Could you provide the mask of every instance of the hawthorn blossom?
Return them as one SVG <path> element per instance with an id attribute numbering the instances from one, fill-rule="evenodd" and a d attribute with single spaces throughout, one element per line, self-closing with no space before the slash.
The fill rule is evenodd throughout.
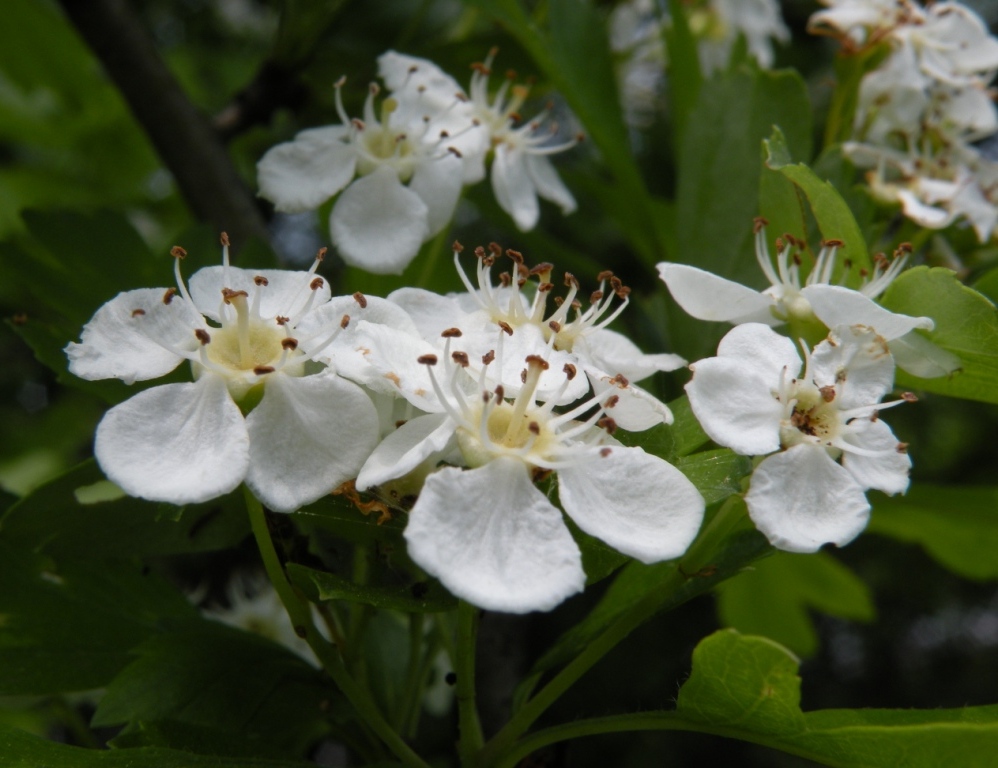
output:
<path id="1" fill-rule="evenodd" d="M 363 119 L 351 119 L 344 108 L 341 92 L 345 79 L 336 84 L 336 108 L 342 124 L 302 131 L 293 140 L 270 149 L 258 163 L 260 195 L 272 201 L 278 211 L 292 213 L 314 210 L 331 197 L 338 195 L 329 220 L 332 240 L 347 263 L 375 273 L 401 273 L 415 256 L 421 244 L 441 231 L 450 222 L 462 188 L 461 160 L 449 141 L 452 124 L 446 113 L 426 109 L 426 104 L 415 105 L 389 96 L 380 101 L 380 115 L 374 102 L 381 90 L 372 83 L 363 110 Z"/>
<path id="2" fill-rule="evenodd" d="M 902 246 L 891 261 L 881 255 L 876 258 L 872 274 L 865 274 L 859 290 L 832 284 L 837 250 L 843 243 L 833 240 L 825 241 L 806 279 L 801 279 L 799 253 L 805 245 L 788 236 L 778 239 L 775 268 L 765 237 L 765 220 L 757 218 L 755 229 L 755 256 L 771 287 L 760 292 L 692 266 L 665 262 L 658 264 L 659 273 L 677 303 L 689 314 L 699 319 L 737 324 L 751 322 L 774 326 L 790 323 L 806 327 L 818 324 L 828 329 L 840 325 L 860 324 L 872 328 L 889 343 L 900 367 L 916 376 L 931 377 L 952 373 L 959 365 L 959 360 L 915 333 L 915 329 L 932 330 L 935 324 L 930 317 L 914 317 L 890 312 L 875 302 L 902 270 L 907 262 L 910 249 Z"/>
<path id="3" fill-rule="evenodd" d="M 538 383 L 549 363 L 537 355 L 526 358 L 519 395 L 510 399 L 503 384 L 487 389 L 489 358 L 476 378 L 468 374 L 469 354 L 450 347 L 460 332 L 448 334 L 445 355 L 426 354 L 418 359 L 426 374 L 423 381 L 405 380 L 404 392 L 413 397 L 423 397 L 414 388 L 433 390 L 428 407 L 438 410 L 406 421 L 373 452 L 357 478 L 358 490 L 391 483 L 419 466 L 449 456 L 455 464 L 428 473 L 404 532 L 411 558 L 457 596 L 485 609 L 517 613 L 550 609 L 586 585 L 580 552 L 559 511 L 534 484 L 556 470 L 561 505 L 581 529 L 628 555 L 648 563 L 676 558 L 686 550 L 698 531 L 705 505 L 697 489 L 675 467 L 639 448 L 622 446 L 609 436 L 616 426 L 610 415 L 615 395 L 608 390 L 561 414 L 554 411 L 558 398 L 536 399 Z M 565 389 L 578 372 L 567 364 L 562 372 Z"/>
<path id="4" fill-rule="evenodd" d="M 312 362 L 340 336 L 350 317 L 341 312 L 339 320 L 301 335 L 301 323 L 316 307 L 332 302 L 325 281 L 314 274 L 323 252 L 308 272 L 239 269 L 229 265 L 227 238 L 223 235 L 223 266 L 200 269 L 186 285 L 180 273 L 181 248 L 174 248 L 176 287 L 124 291 L 99 309 L 82 331 L 81 342 L 66 346 L 70 372 L 89 380 L 117 378 L 129 384 L 165 376 L 185 360 L 190 362 L 194 382 L 163 384 L 141 392 L 107 411 L 97 429 L 94 452 L 104 473 L 130 495 L 179 505 L 200 502 L 228 493 L 244 482 L 271 510 L 289 512 L 315 500 L 355 476 L 377 441 L 378 418 L 370 399 L 359 386 L 339 376 L 334 368 Z"/>
<path id="5" fill-rule="evenodd" d="M 739 36 L 744 36 L 749 52 L 763 68 L 772 67 L 774 57 L 772 39 L 784 43 L 790 40 L 790 33 L 782 19 L 778 2 L 774 0 L 709 0 L 694 7 L 690 15 L 690 27 L 699 40 L 698 50 L 701 66 L 706 74 L 724 69 L 729 63 L 732 48 Z"/>
<path id="6" fill-rule="evenodd" d="M 461 114 L 476 127 L 462 134 L 461 143 L 456 144 L 464 162 L 466 183 L 474 183 L 485 177 L 484 165 L 487 154 L 492 152 L 491 181 L 497 202 L 513 219 L 519 229 L 526 231 L 535 228 L 540 214 L 539 197 L 557 204 L 566 216 L 577 208 L 574 198 L 557 174 L 548 157 L 571 148 L 581 140 L 581 134 L 559 141 L 560 129 L 557 123 L 545 123 L 550 115 L 550 107 L 526 122 L 521 120 L 520 111 L 529 94 L 529 86 L 515 83 L 513 72 L 493 94 L 489 89 L 489 81 L 497 49 L 491 49 L 484 62 L 472 64 L 473 72 L 467 94 L 432 62 L 390 51 L 379 57 L 379 72 L 402 104 L 430 105 L 449 114 Z"/>
<path id="7" fill-rule="evenodd" d="M 867 524 L 870 508 L 864 492 L 872 487 L 888 494 L 903 493 L 908 487 L 911 462 L 904 443 L 899 443 L 879 415 L 886 408 L 915 398 L 909 394 L 889 404 L 879 402 L 893 385 L 894 364 L 884 339 L 865 326 L 838 326 L 810 353 L 804 348 L 804 369 L 794 343 L 762 324 L 750 323 L 735 327 L 720 342 L 717 356 L 693 363 L 693 378 L 686 386 L 692 410 L 712 440 L 746 456 L 768 456 L 755 468 L 745 500 L 752 520 L 776 548 L 795 552 L 813 552 L 827 542 L 842 546 L 857 536 Z"/>
<path id="8" fill-rule="evenodd" d="M 403 288 L 390 294 L 388 299 L 405 309 L 415 322 L 424 340 L 433 343 L 447 327 L 462 328 L 464 349 L 471 355 L 473 371 L 478 369 L 475 361 L 496 345 L 496 334 L 502 328 L 508 335 L 504 340 L 505 353 L 494 367 L 510 393 L 516 395 L 521 361 L 528 355 L 544 356 L 552 367 L 542 375 L 537 389 L 542 397 L 551 397 L 563 384 L 558 372 L 566 362 L 586 373 L 563 392 L 568 403 L 586 394 L 586 379 L 597 392 L 612 387 L 620 397 L 614 416 L 619 426 L 636 432 L 673 419 L 667 406 L 634 384 L 659 371 L 673 371 L 687 362 L 675 354 L 645 354 L 625 336 L 607 328 L 628 306 L 630 289 L 608 270 L 598 274 L 599 287 L 588 296 L 589 307 L 584 308 L 580 297 L 585 295 L 577 278 L 567 272 L 564 276 L 565 296 L 555 295 L 554 266 L 546 262 L 529 268 L 518 251 L 503 250 L 494 243 L 487 249 L 475 248 L 476 269 L 470 277 L 461 264 L 463 249 L 455 243 L 454 263 L 467 292 L 443 296 L 416 288 Z M 492 267 L 505 257 L 511 271 L 500 273 L 498 286 L 493 283 Z"/>

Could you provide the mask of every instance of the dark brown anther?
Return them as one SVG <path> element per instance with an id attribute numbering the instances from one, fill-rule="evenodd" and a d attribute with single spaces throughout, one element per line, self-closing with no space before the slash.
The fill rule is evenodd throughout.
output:
<path id="1" fill-rule="evenodd" d="M 553 283 L 547 282 L 541 282 L 537 288 L 538 292 L 542 293 L 546 293 L 551 291 L 555 287 Z"/>
<path id="2" fill-rule="evenodd" d="M 621 388 L 625 388 L 629 386 L 629 380 L 622 374 L 619 373 L 610 379 L 610 384 L 615 384 Z"/>
<path id="3" fill-rule="evenodd" d="M 297 349 L 298 345 L 297 339 L 291 337 L 287 337 L 281 341 L 281 345 L 283 350 L 293 351 Z"/>
<path id="4" fill-rule="evenodd" d="M 764 227 L 768 225 L 769 222 L 763 217 L 757 217 L 753 219 L 753 231 L 756 235 Z"/>
<path id="5" fill-rule="evenodd" d="M 525 264 L 518 263 L 516 267 L 516 272 L 521 282 L 525 282 L 528 277 L 529 279 L 529 270 Z"/>
<path id="6" fill-rule="evenodd" d="M 603 291 L 597 290 L 590 295 L 590 301 L 593 305 L 597 303 L 603 298 L 604 294 Z"/>
<path id="7" fill-rule="evenodd" d="M 521 252 L 511 249 L 507 249 L 505 253 L 512 260 L 519 265 L 524 264 L 524 258 Z"/>
<path id="8" fill-rule="evenodd" d="M 446 329 L 441 333 L 441 337 L 446 338 L 454 338 L 461 337 L 463 332 L 458 328 L 455 327 Z"/>
<path id="9" fill-rule="evenodd" d="M 861 268 L 859 271 L 860 276 L 865 278 L 869 275 L 869 271 L 865 268 Z"/>
<path id="10" fill-rule="evenodd" d="M 22 326 L 26 325 L 28 321 L 28 317 L 27 313 L 23 312 L 16 312 L 11 318 L 11 322 L 16 326 Z"/>
<path id="11" fill-rule="evenodd" d="M 615 290 L 615 294 L 618 298 L 623 299 L 627 298 L 631 292 L 631 288 L 625 285 L 621 285 L 620 287 Z"/>
<path id="12" fill-rule="evenodd" d="M 537 355 L 528 355 L 525 359 L 529 366 L 539 366 L 543 370 L 549 370 L 549 363 L 541 357 Z"/>
<path id="13" fill-rule="evenodd" d="M 918 402 L 918 397 L 914 393 L 910 392 L 905 392 L 901 394 L 901 399 L 907 402 Z"/>
<path id="14" fill-rule="evenodd" d="M 499 280 L 502 287 L 509 287 L 512 282 L 512 278 L 509 272 L 503 272 L 499 274 Z"/>
<path id="15" fill-rule="evenodd" d="M 799 253 L 794 253 L 792 257 L 792 259 L 795 265 L 799 266 L 803 263 L 801 257 Z"/>
<path id="16" fill-rule="evenodd" d="M 500 327 L 507 335 L 512 336 L 513 334 L 513 329 L 509 324 L 504 321 L 497 321 L 497 323 Z"/>
<path id="17" fill-rule="evenodd" d="M 531 477 L 533 482 L 536 483 L 542 482 L 547 479 L 553 474 L 553 470 L 539 467 L 534 467 L 531 471 Z"/>
<path id="18" fill-rule="evenodd" d="M 423 355 L 417 358 L 417 362 L 420 364 L 433 366 L 432 365 L 437 365 L 438 359 L 435 354 L 426 354 L 428 355 Z"/>
<path id="19" fill-rule="evenodd" d="M 488 250 L 493 256 L 497 258 L 501 257 L 502 253 L 502 247 L 497 243 L 493 241 L 488 244 Z"/>
<path id="20" fill-rule="evenodd" d="M 230 241 L 227 232 L 224 231 L 220 233 L 220 241 L 222 246 L 226 247 L 230 247 Z"/>
<path id="21" fill-rule="evenodd" d="M 610 278 L 610 284 L 614 292 L 618 292 L 623 286 L 622 281 L 618 278 L 614 276 Z"/>
<path id="22" fill-rule="evenodd" d="M 535 435 L 540 435 L 540 425 L 535 421 L 531 421 L 528 425 L 528 431 Z"/>
<path id="23" fill-rule="evenodd" d="M 362 293 L 358 291 L 353 294 L 352 296 L 361 309 L 365 309 L 367 307 L 368 303 L 366 296 Z"/>
<path id="24" fill-rule="evenodd" d="M 913 245 L 909 242 L 902 242 L 897 246 L 897 251 L 901 253 L 907 253 L 909 254 L 913 252 Z"/>
<path id="25" fill-rule="evenodd" d="M 564 286 L 571 288 L 573 287 L 577 289 L 579 288 L 579 283 L 575 276 L 568 272 L 566 272 L 564 276 Z"/>
<path id="26" fill-rule="evenodd" d="M 559 296 L 555 296 L 553 300 L 555 304 L 556 307 L 561 307 L 564 302 L 564 297 Z"/>
<path id="27" fill-rule="evenodd" d="M 341 329 L 346 329 L 350 322 L 350 315 L 344 314 L 341 319 L 340 324 Z"/>
<path id="28" fill-rule="evenodd" d="M 174 258 L 183 259 L 187 257 L 187 252 L 182 246 L 176 245 L 171 248 L 170 253 Z"/>
<path id="29" fill-rule="evenodd" d="M 834 401 L 836 394 L 834 386 L 828 385 L 819 388 L 819 391 L 824 402 L 828 403 Z"/>
<path id="30" fill-rule="evenodd" d="M 600 456 L 604 458 L 609 457 L 612 453 L 612 449 L 608 447 L 605 447 L 600 450 Z"/>
<path id="31" fill-rule="evenodd" d="M 222 294 L 224 303 L 229 304 L 235 299 L 239 297 L 248 297 L 248 293 L 246 291 L 229 289 L 230 288 L 223 288 L 221 292 Z"/>
<path id="32" fill-rule="evenodd" d="M 525 277 L 521 277 L 517 279 L 517 285 L 519 288 L 523 288 L 527 281 Z"/>
<path id="33" fill-rule="evenodd" d="M 563 367 L 563 372 L 565 373 L 568 380 L 573 380 L 577 374 L 577 370 L 576 366 L 570 363 L 565 363 Z"/>
<path id="34" fill-rule="evenodd" d="M 318 290 L 322 288 L 324 284 L 324 280 L 320 277 L 315 277 L 311 282 L 309 288 L 314 291 Z"/>
<path id="35" fill-rule="evenodd" d="M 504 399 L 504 388 L 501 384 L 496 386 L 494 392 L 497 402 L 501 403 Z"/>
<path id="36" fill-rule="evenodd" d="M 489 350 L 486 354 L 482 356 L 482 363 L 487 366 L 493 362 L 495 358 L 495 354 L 494 350 Z"/>
<path id="37" fill-rule="evenodd" d="M 491 398 L 491 394 L 487 391 L 483 391 L 482 394 L 482 398 L 484 403 L 488 403 Z"/>
<path id="38" fill-rule="evenodd" d="M 548 323 L 549 328 L 556 333 L 559 333 L 562 327 L 561 324 L 553 320 Z"/>
<path id="39" fill-rule="evenodd" d="M 319 248 L 316 254 L 316 260 L 321 262 L 324 261 L 326 255 L 328 251 L 328 248 L 324 246 Z"/>
<path id="40" fill-rule="evenodd" d="M 458 253 L 463 253 L 464 247 L 460 242 L 455 240 L 453 244 L 452 243 L 452 248 L 453 252 Z"/>
<path id="41" fill-rule="evenodd" d="M 900 454 L 907 454 L 909 446 L 909 443 L 899 442 L 896 447 L 896 451 Z"/>
<path id="42" fill-rule="evenodd" d="M 604 270 L 599 272 L 597 276 L 597 281 L 603 282 L 612 278 L 615 274 L 610 270 Z"/>
<path id="43" fill-rule="evenodd" d="M 269 279 L 259 275 L 254 277 L 254 284 L 258 286 L 265 286 L 269 285 Z"/>
<path id="44" fill-rule="evenodd" d="M 276 324 L 279 326 L 283 326 L 290 322 L 290 318 L 285 316 L 278 315 L 275 319 Z"/>
<path id="45" fill-rule="evenodd" d="M 582 306 L 580 301 L 578 300 L 573 300 L 570 305 L 573 309 L 578 310 L 580 310 Z"/>
<path id="46" fill-rule="evenodd" d="M 554 265 L 547 262 L 543 262 L 529 269 L 529 273 L 531 276 L 540 275 L 553 271 Z"/>
<path id="47" fill-rule="evenodd" d="M 829 239 L 822 242 L 822 247 L 835 248 L 844 248 L 845 244 L 843 240 L 837 239 Z"/>
<path id="48" fill-rule="evenodd" d="M 484 259 L 486 257 L 486 253 L 485 249 L 481 246 L 477 246 L 474 250 L 474 255 L 480 259 Z"/>
<path id="49" fill-rule="evenodd" d="M 253 374 L 260 376 L 275 372 L 275 367 L 263 365 L 265 366 L 258 366 L 253 369 Z"/>
<path id="50" fill-rule="evenodd" d="M 469 366 L 469 357 L 467 353 L 462 351 L 454 351 L 451 355 L 454 362 L 458 365 L 465 368 Z"/>
<path id="51" fill-rule="evenodd" d="M 163 296 L 162 300 L 165 305 L 169 305 L 172 301 L 174 296 L 178 293 L 177 288 L 167 288 Z"/>
<path id="52" fill-rule="evenodd" d="M 581 143 L 585 141 L 586 139 L 586 134 L 582 132 L 579 132 L 575 134 L 575 138 L 576 142 Z"/>
<path id="53" fill-rule="evenodd" d="M 617 427 L 615 420 L 608 416 L 597 420 L 597 426 L 604 429 L 608 434 L 612 435 L 616 431 Z"/>
<path id="54" fill-rule="evenodd" d="M 604 409 L 608 409 L 612 408 L 616 406 L 620 399 L 618 395 L 612 395 L 606 402 L 603 407 Z"/>
<path id="55" fill-rule="evenodd" d="M 846 270 L 851 270 L 853 266 L 853 263 L 851 259 L 845 258 L 847 259 L 843 259 L 843 265 Z"/>
<path id="56" fill-rule="evenodd" d="M 202 345 L 206 345 L 210 343 L 211 339 L 209 334 L 206 330 L 202 329 L 195 329 L 194 334 L 197 339 Z"/>
<path id="57" fill-rule="evenodd" d="M 450 146 L 447 147 L 447 151 L 455 156 L 460 159 L 463 158 L 463 155 L 456 147 Z"/>
<path id="58" fill-rule="evenodd" d="M 136 317 L 141 316 L 146 314 L 145 310 L 140 308 L 139 308 L 132 310 L 131 315 L 132 317 Z"/>
<path id="59" fill-rule="evenodd" d="M 778 252 L 783 250 L 785 245 L 783 238 L 777 237 L 775 241 L 775 247 Z"/>

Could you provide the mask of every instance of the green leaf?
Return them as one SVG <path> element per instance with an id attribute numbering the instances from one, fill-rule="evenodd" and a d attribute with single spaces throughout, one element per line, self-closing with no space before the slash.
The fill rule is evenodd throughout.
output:
<path id="1" fill-rule="evenodd" d="M 694 651 L 692 675 L 681 689 L 676 712 L 659 715 L 665 727 L 687 728 L 755 742 L 833 766 L 882 768 L 934 768 L 941 765 L 988 767 L 998 751 L 998 705 L 947 710 L 825 710 L 805 713 L 800 710 L 800 682 L 797 659 L 788 651 L 769 639 L 742 635 L 734 630 L 722 630 L 704 639 Z"/>
<path id="2" fill-rule="evenodd" d="M 690 28 L 686 13 L 680 0 L 669 0 L 669 23 L 663 26 L 663 36 L 668 57 L 668 67 L 669 85 L 668 91 L 669 109 L 672 119 L 677 149 L 681 146 L 690 115 L 694 108 L 704 78 L 701 72 L 697 42 Z"/>
<path id="3" fill-rule="evenodd" d="M 811 656 L 818 650 L 818 637 L 809 613 L 813 609 L 834 616 L 859 621 L 873 621 L 875 611 L 869 589 L 853 572 L 826 553 L 796 554 L 777 552 L 771 557 L 760 561 L 736 577 L 721 584 L 718 589 L 718 610 L 722 623 L 748 634 L 762 635 L 780 643 L 802 656 Z"/>
<path id="4" fill-rule="evenodd" d="M 135 649 L 132 662 L 109 683 L 91 722 L 96 727 L 146 721 L 183 723 L 231 734 L 241 734 L 264 754 L 299 754 L 327 729 L 324 711 L 336 695 L 320 672 L 284 647 L 263 638 L 210 621 L 198 621 L 148 639 Z"/>
<path id="5" fill-rule="evenodd" d="M 966 578 L 981 580 L 998 580 L 998 507 L 998 489 L 990 487 L 952 487 L 915 484 L 905 496 L 888 497 L 877 494 L 873 498 L 873 513 L 868 531 L 923 546 L 927 553 L 948 569 Z"/>
<path id="6" fill-rule="evenodd" d="M 124 562 L 62 562 L 57 564 L 12 548 L 0 541 L 0 617 L 0 695 L 35 695 L 88 690 L 106 685 L 131 660 L 130 649 L 162 629 L 164 622 L 195 616 L 197 612 L 178 591 L 158 577 Z"/>
<path id="7" fill-rule="evenodd" d="M 844 243 L 841 253 L 852 265 L 846 281 L 849 285 L 858 286 L 861 279 L 860 270 L 872 268 L 865 239 L 849 206 L 831 183 L 821 179 L 804 163 L 792 163 L 786 139 L 779 127 L 775 127 L 772 134 L 764 143 L 766 168 L 777 172 L 793 183 L 804 195 L 816 220 L 823 239 L 837 239 Z M 788 230 L 793 235 L 806 239 L 807 231 L 806 222 L 802 217 L 797 226 Z M 841 273 L 841 267 L 836 270 L 836 277 Z M 763 207 L 763 216 L 768 212 Z"/>
<path id="8" fill-rule="evenodd" d="M 314 768 L 314 763 L 297 761 L 262 759 L 246 756 L 228 758 L 214 755 L 197 755 L 187 751 L 155 748 L 128 749 L 107 751 L 80 748 L 52 742 L 6 726 L 0 726 L 0 750 L 5 768 L 138 768 L 263 768 Z"/>
<path id="9" fill-rule="evenodd" d="M 738 455 L 726 447 L 697 453 L 677 459 L 675 465 L 697 488 L 703 496 L 706 504 L 713 504 L 741 491 L 741 479 L 752 472 L 752 463 L 749 457 Z"/>
<path id="10" fill-rule="evenodd" d="M 899 370 L 895 379 L 900 386 L 983 402 L 998 403 L 998 311 L 993 303 L 981 294 L 962 284 L 950 269 L 923 267 L 906 270 L 892 283 L 882 299 L 882 304 L 893 312 L 916 316 L 929 316 L 935 321 L 935 330 L 925 333 L 926 337 L 939 347 L 956 355 L 960 360 L 962 370 L 947 377 L 922 379 Z"/>
<path id="11" fill-rule="evenodd" d="M 998 303 L 998 268 L 992 268 L 986 272 L 974 283 L 973 288 L 987 297 L 994 303 Z"/>
<path id="12" fill-rule="evenodd" d="M 0 520 L 0 541 L 57 558 L 126 558 L 211 551 L 233 547 L 249 534 L 249 526 L 239 493 L 201 504 L 175 507 L 128 497 L 107 481 L 94 460 L 90 459 L 36 490 L 11 507 Z"/>
<path id="13" fill-rule="evenodd" d="M 684 395 L 668 404 L 675 421 L 670 425 L 659 425 L 651 429 L 640 432 L 622 432 L 618 434 L 618 439 L 627 446 L 641 446 L 646 451 L 673 463 L 680 457 L 687 456 L 710 441 L 690 407 L 688 397 Z"/>
<path id="14" fill-rule="evenodd" d="M 339 600 L 364 604 L 383 609 L 396 610 L 409 613 L 435 613 L 455 609 L 458 601 L 436 581 L 423 581 L 397 586 L 375 586 L 358 584 L 335 574 L 310 568 L 290 562 L 285 568 L 292 582 L 298 586 L 312 602 Z"/>
<path id="15" fill-rule="evenodd" d="M 310 505 L 292 513 L 295 522 L 305 528 L 316 527 L 333 533 L 338 537 L 356 544 L 369 545 L 377 543 L 391 543 L 402 547 L 402 534 L 405 524 L 405 516 L 396 513 L 389 519 L 382 522 L 378 512 L 363 513 L 344 496 L 329 495 Z"/>

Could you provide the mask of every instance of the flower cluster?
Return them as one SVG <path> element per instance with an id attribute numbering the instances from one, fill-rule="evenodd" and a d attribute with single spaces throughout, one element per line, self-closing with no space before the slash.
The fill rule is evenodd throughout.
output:
<path id="1" fill-rule="evenodd" d="M 613 273 L 602 273 L 584 308 L 577 278 L 565 274 L 566 295 L 554 296 L 553 265 L 528 266 L 520 253 L 492 246 L 475 250 L 477 286 L 461 266 L 462 248 L 455 246 L 455 262 L 468 292 L 446 296 L 408 287 L 384 299 L 360 295 L 334 297 L 316 272 L 322 253 L 309 272 L 239 269 L 229 264 L 227 237 L 223 237 L 223 265 L 199 270 L 185 283 L 179 268 L 185 251 L 175 247 L 176 288 L 128 290 L 106 303 L 83 329 L 82 340 L 67 347 L 71 371 L 86 379 L 119 378 L 129 383 L 159 377 L 189 360 L 194 381 L 155 386 L 110 409 L 98 427 L 94 454 L 108 477 L 133 496 L 179 504 L 202 501 L 227 493 L 243 483 L 272 510 L 291 512 L 350 482 L 401 506 L 402 497 L 416 496 L 405 531 L 411 558 L 458 596 L 484 608 L 512 612 L 550 609 L 585 586 L 580 550 L 560 511 L 537 485 L 557 472 L 559 502 L 579 529 L 648 564 L 681 556 L 697 534 L 705 508 L 701 494 L 677 468 L 639 448 L 624 446 L 612 436 L 618 428 L 642 430 L 673 419 L 667 406 L 631 382 L 685 363 L 673 354 L 644 355 L 626 338 L 606 327 L 629 303 L 629 290 Z M 499 258 L 510 264 L 494 285 L 490 272 Z"/>
<path id="2" fill-rule="evenodd" d="M 378 58 L 379 71 L 387 91 L 372 83 L 360 117 L 350 117 L 342 101 L 343 78 L 336 85 L 336 107 L 341 124 L 302 131 L 290 142 L 273 147 L 257 164 L 260 195 L 272 201 L 278 211 L 292 213 L 313 210 L 336 195 L 330 219 L 331 238 L 346 263 L 377 273 L 402 273 L 424 242 L 442 231 L 452 219 L 463 186 L 484 179 L 486 159 L 492 156 L 491 179 L 497 201 L 523 231 L 535 227 L 539 217 L 538 196 L 556 203 L 566 215 L 576 209 L 575 200 L 558 176 L 547 157 L 576 145 L 581 136 L 563 137 L 557 123 L 547 121 L 548 111 L 522 122 L 519 111 L 528 97 L 529 87 L 516 83 L 512 72 L 494 94 L 488 87 L 495 50 L 481 63 L 475 64 L 467 94 L 456 81 L 429 61 L 389 51 Z"/>
<path id="3" fill-rule="evenodd" d="M 935 229 L 946 227 L 957 219 L 966 219 L 982 242 L 988 240 L 998 221 L 998 165 L 982 155 L 972 143 L 998 132 L 998 115 L 988 87 L 998 67 L 998 42 L 975 13 L 958 2 L 938 2 L 924 8 L 911 0 L 864 0 L 824 0 L 830 7 L 811 16 L 811 31 L 833 34 L 842 39 L 846 53 L 863 54 L 875 46 L 884 46 L 888 53 L 877 68 L 863 76 L 852 139 L 843 146 L 847 156 L 861 167 L 870 168 L 868 179 L 873 194 L 888 202 L 900 203 L 906 215 L 922 226 Z"/>

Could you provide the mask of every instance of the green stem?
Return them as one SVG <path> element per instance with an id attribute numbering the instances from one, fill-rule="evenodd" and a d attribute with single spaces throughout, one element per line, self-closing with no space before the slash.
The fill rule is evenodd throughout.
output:
<path id="1" fill-rule="evenodd" d="M 409 615 L 409 654 L 406 678 L 394 717 L 394 724 L 397 730 L 404 733 L 411 718 L 412 710 L 417 704 L 422 683 L 421 678 L 424 618 L 423 614 L 415 613 Z"/>
<path id="2" fill-rule="evenodd" d="M 56 697 L 51 700 L 51 709 L 55 715 L 69 731 L 80 746 L 98 750 L 103 749 L 104 745 L 92 732 L 78 710 L 63 697 Z"/>
<path id="3" fill-rule="evenodd" d="M 414 284 L 415 287 L 425 287 L 431 284 L 431 278 L 436 270 L 450 233 L 450 227 L 445 227 L 439 234 L 434 237 L 422 258 L 422 267 L 418 278 Z"/>
<path id="4" fill-rule="evenodd" d="M 494 765 L 510 751 L 519 737 L 571 686 L 587 671 L 634 630 L 653 616 L 670 601 L 674 593 L 683 585 L 687 578 L 684 574 L 695 573 L 706 564 L 718 544 L 727 534 L 739 518 L 737 511 L 739 507 L 732 496 L 715 514 L 682 559 L 659 587 L 625 612 L 597 637 L 528 701 L 484 747 L 476 764 L 480 768 Z"/>
<path id="5" fill-rule="evenodd" d="M 461 600 L 458 607 L 458 618 L 456 652 L 456 694 L 459 716 L 459 753 L 462 765 L 469 765 L 483 746 L 484 738 L 477 710 L 475 682 L 475 663 L 476 639 L 479 617 L 479 609 Z"/>
<path id="6" fill-rule="evenodd" d="M 311 606 L 295 589 L 287 578 L 271 537 L 262 505 L 245 486 L 244 494 L 252 529 L 268 575 L 292 622 L 295 632 L 306 641 L 324 668 L 361 718 L 404 765 L 410 768 L 429 768 L 428 764 L 415 753 L 385 719 L 367 690 L 358 685 L 348 672 L 338 652 L 319 632 L 312 619 Z"/>

